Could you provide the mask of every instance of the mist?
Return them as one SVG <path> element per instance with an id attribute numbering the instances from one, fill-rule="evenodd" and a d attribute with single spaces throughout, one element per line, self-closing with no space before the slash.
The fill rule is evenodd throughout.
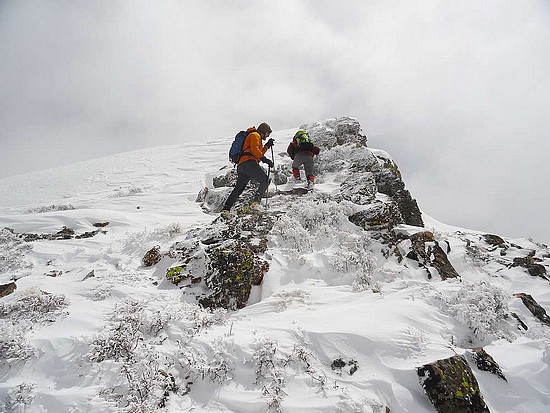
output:
<path id="1" fill-rule="evenodd" d="M 445 223 L 515 237 L 524 236 L 550 243 L 549 209 L 550 193 L 547 189 L 550 120 L 547 114 L 550 103 L 550 4 L 545 1 L 512 2 L 366 1 L 161 1 L 74 2 L 64 1 L 2 1 L 0 7 L 0 178 L 144 147 L 229 137 L 242 128 L 268 121 L 274 130 L 339 116 L 354 116 L 361 122 L 370 146 L 388 151 L 398 163 L 406 183 L 424 212 Z M 287 142 L 276 142 L 283 151 Z"/>

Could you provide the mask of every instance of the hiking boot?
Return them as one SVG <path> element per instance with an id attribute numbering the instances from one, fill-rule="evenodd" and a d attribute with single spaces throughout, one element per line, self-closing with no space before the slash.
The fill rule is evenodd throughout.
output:
<path id="1" fill-rule="evenodd" d="M 314 185 L 314 182 L 312 181 L 308 181 L 307 183 L 307 187 L 305 187 L 309 190 L 313 189 Z"/>
<path id="2" fill-rule="evenodd" d="M 301 183 L 302 181 L 303 180 L 299 177 L 292 176 L 294 177 L 291 178 L 291 182 L 296 183 Z"/>

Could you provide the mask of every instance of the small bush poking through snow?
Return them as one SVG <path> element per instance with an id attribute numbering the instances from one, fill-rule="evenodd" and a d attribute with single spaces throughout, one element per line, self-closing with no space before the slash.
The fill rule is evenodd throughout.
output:
<path id="1" fill-rule="evenodd" d="M 50 293 L 34 288 L 30 288 L 21 294 L 18 299 L 4 304 L 0 304 L 0 317 L 8 319 L 15 322 L 32 323 L 41 323 L 54 322 L 56 318 L 66 314 L 63 310 L 69 305 L 68 301 L 64 295 L 59 295 Z"/>
<path id="2" fill-rule="evenodd" d="M 303 201 L 289 205 L 287 213 L 276 222 L 272 232 L 277 235 L 279 246 L 293 258 L 298 258 L 305 253 L 311 253 L 317 250 L 322 251 L 327 260 L 328 267 L 339 273 L 352 273 L 356 275 L 356 279 L 353 284 L 355 289 L 359 291 L 373 288 L 372 275 L 375 268 L 375 260 L 370 249 L 371 242 L 366 233 L 355 228 L 350 224 L 348 217 L 354 213 L 354 205 L 346 201 L 339 203 L 327 200 L 318 199 Z M 331 240 L 331 245 L 327 245 L 327 240 Z"/>
<path id="3" fill-rule="evenodd" d="M 109 197 L 114 198 L 128 197 L 143 193 L 146 191 L 142 188 L 134 186 L 133 186 L 132 187 L 126 188 L 120 188 L 116 190 L 115 191 L 115 192 Z"/>
<path id="4" fill-rule="evenodd" d="M 276 304 L 277 308 L 279 312 L 285 311 L 288 307 L 294 303 L 308 304 L 311 294 L 305 290 L 297 289 L 292 290 L 282 290 L 272 295 L 272 297 Z"/>
<path id="5" fill-rule="evenodd" d="M 144 246 L 157 244 L 162 241 L 169 241 L 181 234 L 182 234 L 182 226 L 178 223 L 172 223 L 166 226 L 157 228 L 151 231 L 147 230 L 133 233 L 128 233 L 125 243 L 127 249 L 134 251 L 143 251 Z"/>
<path id="6" fill-rule="evenodd" d="M 484 282 L 473 283 L 463 282 L 459 290 L 446 299 L 446 303 L 449 313 L 462 323 L 466 325 L 472 330 L 475 337 L 482 341 L 501 338 L 511 338 L 503 329 L 502 323 L 509 313 L 507 302 L 509 298 L 505 291 L 498 287 Z"/>
<path id="7" fill-rule="evenodd" d="M 10 271 L 14 271 L 19 269 L 32 268 L 33 264 L 26 260 L 26 254 L 32 250 L 32 245 L 23 241 L 19 236 L 4 228 L 5 229 L 0 230 L 0 274 Z"/>
<path id="8" fill-rule="evenodd" d="M 67 205 L 56 205 L 52 204 L 52 205 L 33 208 L 30 209 L 25 212 L 28 214 L 43 213 L 55 211 L 62 211 L 73 210 L 76 208 L 69 204 Z"/>
<path id="9" fill-rule="evenodd" d="M 9 391 L 6 400 L 4 404 L 4 408 L 6 413 L 24 413 L 27 409 L 33 402 L 35 398 L 34 391 L 37 385 L 24 382 Z"/>
<path id="10" fill-rule="evenodd" d="M 25 335 L 27 328 L 19 323 L 15 323 L 3 320 L 0 320 L 0 366 L 3 366 L 7 363 L 15 361 L 26 360 L 35 354 L 33 349 L 25 338 Z"/>

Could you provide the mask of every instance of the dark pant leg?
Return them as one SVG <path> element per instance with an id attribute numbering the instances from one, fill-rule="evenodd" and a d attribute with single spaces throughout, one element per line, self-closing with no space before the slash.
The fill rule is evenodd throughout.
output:
<path id="1" fill-rule="evenodd" d="M 238 167 L 238 176 L 236 184 L 233 190 L 230 194 L 225 203 L 224 209 L 230 209 L 235 202 L 244 190 L 246 186 L 250 180 L 249 176 L 241 172 Z"/>
<path id="2" fill-rule="evenodd" d="M 250 160 L 240 165 L 240 172 L 246 174 L 250 179 L 259 183 L 259 187 L 254 197 L 255 201 L 259 202 L 264 196 L 269 184 L 268 178 L 266 174 L 259 164 L 252 160 Z"/>

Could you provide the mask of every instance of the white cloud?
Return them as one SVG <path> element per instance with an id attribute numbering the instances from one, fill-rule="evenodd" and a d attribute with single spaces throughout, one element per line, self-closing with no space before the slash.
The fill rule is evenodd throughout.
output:
<path id="1" fill-rule="evenodd" d="M 409 186 L 424 210 L 449 223 L 516 235 L 531 235 L 550 242 L 546 215 L 549 202 L 544 190 L 548 168 L 543 156 L 548 150 L 550 83 L 546 62 L 550 53 L 550 7 L 546 1 L 521 2 L 479 1 L 446 2 L 432 1 L 263 1 L 140 1 L 70 3 L 11 1 L 0 2 L 0 146 L 0 177 L 144 146 L 232 135 L 241 128 L 267 120 L 274 129 L 290 128 L 306 122 L 344 115 L 359 117 L 372 145 L 388 150 L 399 163 Z"/>

